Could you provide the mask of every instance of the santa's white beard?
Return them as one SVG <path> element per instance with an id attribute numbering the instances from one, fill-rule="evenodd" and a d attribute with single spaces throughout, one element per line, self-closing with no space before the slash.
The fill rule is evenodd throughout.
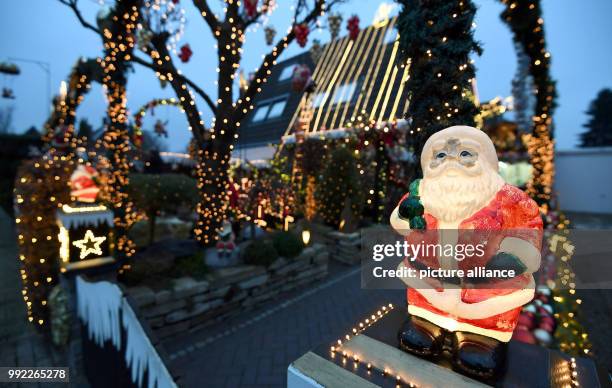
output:
<path id="1" fill-rule="evenodd" d="M 457 177 L 447 177 L 443 175 L 433 178 L 423 178 L 420 187 L 420 197 L 426 211 L 439 220 L 448 223 L 458 223 L 464 220 L 488 204 L 504 184 L 503 180 L 500 175 L 493 171 L 484 171 L 481 175 L 474 177 L 463 176 Z"/>

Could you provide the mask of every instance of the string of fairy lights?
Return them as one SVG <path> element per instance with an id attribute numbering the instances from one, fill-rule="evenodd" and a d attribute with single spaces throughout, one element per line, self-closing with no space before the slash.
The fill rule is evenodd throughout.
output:
<path id="1" fill-rule="evenodd" d="M 415 383 L 409 380 L 408 376 L 402 376 L 399 372 L 391 370 L 390 367 L 382 366 L 373 366 L 372 361 L 364 359 L 361 355 L 343 349 L 343 345 L 350 341 L 353 338 L 357 336 L 383 318 L 395 308 L 392 303 L 380 307 L 377 311 L 356 324 L 349 333 L 338 339 L 334 344 L 330 346 L 330 357 L 334 360 L 337 356 L 342 357 L 341 361 L 343 367 L 348 368 L 347 364 L 352 365 L 354 371 L 361 367 L 366 369 L 368 377 L 373 373 L 378 373 L 382 376 L 389 379 L 395 383 L 397 387 L 405 386 L 411 388 L 418 387 Z"/>

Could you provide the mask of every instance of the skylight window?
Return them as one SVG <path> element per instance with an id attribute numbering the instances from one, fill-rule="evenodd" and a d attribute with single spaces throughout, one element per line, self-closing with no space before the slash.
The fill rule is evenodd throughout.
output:
<path id="1" fill-rule="evenodd" d="M 266 117 L 269 109 L 269 105 L 268 104 L 264 104 L 264 105 L 259 106 L 255 112 L 252 119 L 252 122 L 258 122 L 263 121 Z"/>
<path id="2" fill-rule="evenodd" d="M 294 69 L 295 65 L 291 64 L 283 68 L 278 78 L 278 81 L 284 81 L 288 79 L 292 76 Z"/>
<path id="3" fill-rule="evenodd" d="M 271 118 L 275 118 L 281 116 L 283 112 L 286 105 L 286 99 L 285 99 L 274 102 L 270 108 L 267 118 L 269 119 Z"/>

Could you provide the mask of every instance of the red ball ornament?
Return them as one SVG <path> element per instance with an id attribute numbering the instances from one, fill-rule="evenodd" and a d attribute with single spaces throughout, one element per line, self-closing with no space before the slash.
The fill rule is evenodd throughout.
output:
<path id="1" fill-rule="evenodd" d="M 360 30 L 359 25 L 360 20 L 358 16 L 357 15 L 353 15 L 347 22 L 347 29 L 349 33 L 349 37 L 352 41 L 356 39 L 358 35 Z"/>
<path id="2" fill-rule="evenodd" d="M 521 313 L 521 315 L 519 316 L 517 324 L 523 326 L 529 330 L 533 329 L 535 326 L 535 320 L 533 315 L 530 315 L 525 313 Z"/>
<path id="3" fill-rule="evenodd" d="M 190 44 L 184 44 L 180 49 L 179 57 L 182 62 L 185 63 L 189 61 L 193 53 L 189 45 Z"/>
<path id="4" fill-rule="evenodd" d="M 310 68 L 306 65 L 296 65 L 293 70 L 292 83 L 292 89 L 296 92 L 300 92 L 304 91 L 311 81 L 311 73 Z"/>
<path id="5" fill-rule="evenodd" d="M 532 344 L 536 344 L 536 340 L 533 334 L 526 328 L 522 326 L 517 326 L 513 334 L 512 338 L 515 340 L 525 343 Z"/>
<path id="6" fill-rule="evenodd" d="M 298 24 L 294 26 L 294 33 L 296 37 L 296 40 L 300 47 L 305 47 L 308 39 L 309 31 L 310 33 L 309 28 L 307 24 L 301 23 L 303 24 Z"/>
<path id="7" fill-rule="evenodd" d="M 256 15 L 257 9 L 257 4 L 258 0 L 244 0 L 244 4 L 246 15 L 250 18 L 254 17 Z"/>

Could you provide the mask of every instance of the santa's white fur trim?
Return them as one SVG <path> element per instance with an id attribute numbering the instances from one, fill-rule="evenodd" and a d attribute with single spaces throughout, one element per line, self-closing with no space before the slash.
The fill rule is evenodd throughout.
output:
<path id="1" fill-rule="evenodd" d="M 513 333 L 512 331 L 502 331 L 482 328 L 468 323 L 459 322 L 452 318 L 439 315 L 428 310 L 412 305 L 408 305 L 408 313 L 410 314 L 424 319 L 450 331 L 463 331 L 483 335 L 497 340 L 503 342 L 509 342 Z"/>
<path id="2" fill-rule="evenodd" d="M 527 241 L 516 237 L 507 237 L 502 242 L 499 249 L 499 252 L 503 252 L 511 254 L 518 257 L 526 266 L 527 268 L 526 272 L 533 273 L 539 269 L 541 260 L 541 253 L 534 245 Z"/>

